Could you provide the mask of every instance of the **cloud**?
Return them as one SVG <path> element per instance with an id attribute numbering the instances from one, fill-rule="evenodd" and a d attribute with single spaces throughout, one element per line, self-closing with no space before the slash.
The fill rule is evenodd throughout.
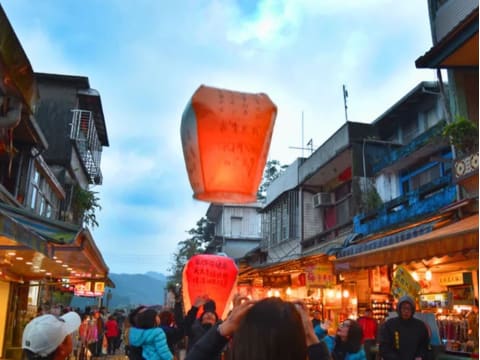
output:
<path id="1" fill-rule="evenodd" d="M 311 139 L 316 149 L 345 122 L 342 84 L 348 88 L 347 111 L 349 121 L 372 122 L 422 80 L 435 80 L 433 71 L 415 69 L 414 60 L 430 48 L 431 42 L 426 1 L 358 0 L 212 0 L 159 2 L 140 0 L 133 3 L 115 0 L 85 0 L 79 3 L 58 1 L 4 0 L 2 4 L 30 60 L 35 71 L 87 76 L 91 86 L 101 94 L 110 145 L 102 153 L 103 185 L 93 188 L 99 192 L 102 208 L 98 216 L 100 227 L 92 230 L 96 242 L 112 272 L 141 273 L 151 270 L 165 272 L 178 242 L 187 238 L 187 233 L 206 212 L 208 204 L 193 199 L 184 163 L 180 140 L 181 115 L 192 94 L 202 84 L 240 91 L 266 93 L 279 108 L 268 158 L 289 164 L 299 156 L 308 156 L 309 151 L 296 149 Z"/>

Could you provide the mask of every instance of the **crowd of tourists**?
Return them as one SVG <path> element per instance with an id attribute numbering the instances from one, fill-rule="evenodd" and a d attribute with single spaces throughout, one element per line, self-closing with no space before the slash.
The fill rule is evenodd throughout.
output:
<path id="1" fill-rule="evenodd" d="M 40 314 L 28 323 L 23 333 L 22 346 L 26 359 L 62 360 L 74 358 L 84 360 L 105 355 L 122 354 L 130 360 L 221 360 L 225 359 L 246 360 L 254 359 L 259 360 L 370 360 L 374 359 L 395 360 L 429 360 L 431 355 L 429 332 L 425 323 L 414 317 L 415 303 L 409 296 L 399 299 L 397 306 L 398 316 L 390 318 L 377 329 L 377 324 L 368 311 L 357 320 L 347 319 L 340 323 L 334 334 L 328 332 L 324 322 L 314 315 L 313 320 L 307 307 L 301 302 L 290 302 L 275 298 L 268 298 L 256 301 L 238 295 L 234 297 L 232 309 L 224 320 L 219 317 L 214 300 L 205 295 L 197 298 L 185 314 L 181 297 L 177 296 L 170 306 L 156 307 L 140 306 L 127 313 L 118 310 L 108 315 L 105 308 L 86 310 L 80 314 L 67 308 L 60 316 L 49 314 Z"/>

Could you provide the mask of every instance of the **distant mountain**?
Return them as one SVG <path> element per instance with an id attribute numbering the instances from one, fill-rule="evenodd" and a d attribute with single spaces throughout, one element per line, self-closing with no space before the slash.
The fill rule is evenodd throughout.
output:
<path id="1" fill-rule="evenodd" d="M 167 279 L 167 277 L 161 273 L 150 271 L 151 272 L 147 272 L 145 275 L 149 276 L 158 280 L 160 280 L 166 283 L 168 282 Z"/>
<path id="2" fill-rule="evenodd" d="M 133 308 L 139 305 L 163 305 L 165 298 L 167 280 L 166 276 L 160 273 L 153 272 L 149 272 L 145 274 L 118 274 L 110 273 L 109 278 L 115 283 L 115 288 L 107 288 L 103 300 L 104 305 L 108 304 L 110 310 L 118 308 Z M 94 306 L 98 305 L 98 299 L 79 297 L 74 296 L 71 302 L 71 306 L 78 307 L 83 310 L 87 306 Z M 107 296 L 110 291 L 111 297 L 107 301 Z"/>

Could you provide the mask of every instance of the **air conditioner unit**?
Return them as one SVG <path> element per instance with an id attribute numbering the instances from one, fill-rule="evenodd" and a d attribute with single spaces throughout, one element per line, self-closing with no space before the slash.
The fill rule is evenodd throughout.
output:
<path id="1" fill-rule="evenodd" d="M 321 193 L 316 193 L 313 197 L 313 207 L 318 208 L 316 207 L 328 206 L 332 205 L 333 202 L 332 201 L 331 193 L 325 192 L 319 192 Z"/>

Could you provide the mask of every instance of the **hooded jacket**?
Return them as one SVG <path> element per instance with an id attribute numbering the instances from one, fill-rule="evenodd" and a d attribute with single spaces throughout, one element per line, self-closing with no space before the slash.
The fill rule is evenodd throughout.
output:
<path id="1" fill-rule="evenodd" d="M 401 296 L 397 304 L 397 313 L 400 317 L 401 315 L 401 310 L 400 312 L 401 306 L 401 304 L 407 302 L 411 305 L 412 309 L 412 318 L 414 314 L 416 306 L 414 300 L 409 296 Z"/>
<path id="2" fill-rule="evenodd" d="M 158 327 L 147 329 L 142 329 L 131 327 L 129 331 L 129 341 L 132 346 L 142 347 L 142 357 L 149 360 L 172 360 L 173 356 L 169 349 L 164 331 Z"/>
<path id="3" fill-rule="evenodd" d="M 415 303 L 412 298 L 408 296 L 404 296 L 399 299 L 397 306 L 398 317 L 388 319 L 381 327 L 379 337 L 379 352 L 384 360 L 412 360 L 416 357 L 422 357 L 422 359 L 426 359 L 429 346 L 430 340 L 426 324 L 422 321 L 413 317 L 415 310 Z M 400 315 L 400 310 L 401 304 L 407 302 L 412 306 L 412 314 L 410 318 L 406 319 L 402 319 Z"/>

